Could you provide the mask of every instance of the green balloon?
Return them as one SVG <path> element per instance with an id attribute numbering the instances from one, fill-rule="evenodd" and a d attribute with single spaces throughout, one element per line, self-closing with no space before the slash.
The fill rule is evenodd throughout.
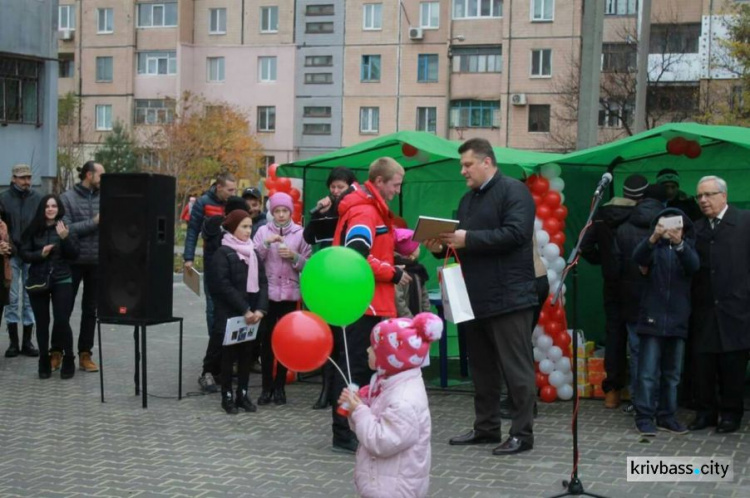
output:
<path id="1" fill-rule="evenodd" d="M 340 326 L 348 325 L 356 321 L 365 313 L 374 296 L 375 282 L 373 272 L 366 259 L 354 250 L 338 246 L 324 249 L 314 254 L 306 264 L 301 275 L 301 291 L 303 299 L 308 308 L 330 324 Z"/>

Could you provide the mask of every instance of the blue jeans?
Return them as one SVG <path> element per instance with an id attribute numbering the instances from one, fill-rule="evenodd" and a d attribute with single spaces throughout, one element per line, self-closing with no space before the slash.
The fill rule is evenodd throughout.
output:
<path id="1" fill-rule="evenodd" d="M 630 391 L 631 403 L 635 404 L 636 395 L 637 391 L 638 373 L 639 337 L 636 331 L 637 327 L 637 323 L 628 323 L 626 324 L 628 335 L 629 361 L 630 379 L 629 387 Z"/>
<path id="2" fill-rule="evenodd" d="M 210 338 L 214 324 L 214 304 L 211 295 L 208 290 L 205 277 L 204 275 L 203 284 L 203 288 L 205 297 L 206 305 L 206 319 L 208 330 L 208 334 Z"/>
<path id="3" fill-rule="evenodd" d="M 19 297 L 22 302 L 22 321 L 24 326 L 29 325 L 33 325 L 35 321 L 29 297 L 25 289 L 25 283 L 28 277 L 29 265 L 25 263 L 17 256 L 11 257 L 12 278 L 9 296 L 9 304 L 5 306 L 5 310 L 6 324 L 19 323 L 19 313 L 18 315 Z"/>
<path id="4" fill-rule="evenodd" d="M 685 340 L 677 337 L 661 337 L 645 334 L 640 336 L 638 383 L 638 395 L 635 403 L 636 411 L 636 419 L 662 420 L 674 418 L 677 408 L 677 389 L 681 377 L 685 344 Z"/>

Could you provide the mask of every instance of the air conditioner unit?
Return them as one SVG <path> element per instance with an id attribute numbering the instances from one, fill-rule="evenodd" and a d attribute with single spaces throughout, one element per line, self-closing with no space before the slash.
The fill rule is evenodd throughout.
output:
<path id="1" fill-rule="evenodd" d="M 520 106 L 524 106 L 527 104 L 526 95 L 527 94 L 522 93 L 518 93 L 516 94 L 512 94 L 511 97 L 511 101 L 512 105 Z"/>
<path id="2" fill-rule="evenodd" d="M 410 27 L 409 30 L 409 38 L 412 40 L 422 40 L 424 35 L 423 33 L 423 29 L 420 27 Z"/>
<path id="3" fill-rule="evenodd" d="M 60 39 L 67 41 L 73 40 L 74 36 L 74 31 L 73 31 L 69 29 L 65 29 L 60 31 Z"/>

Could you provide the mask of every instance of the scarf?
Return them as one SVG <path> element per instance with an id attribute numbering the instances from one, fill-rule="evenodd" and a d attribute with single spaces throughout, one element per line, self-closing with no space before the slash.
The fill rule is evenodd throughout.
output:
<path id="1" fill-rule="evenodd" d="M 258 274 L 258 263 L 254 245 L 251 239 L 243 242 L 231 234 L 225 233 L 222 239 L 222 245 L 233 249 L 237 254 L 240 259 L 248 265 L 248 272 L 246 289 L 248 293 L 256 293 L 259 291 Z"/>

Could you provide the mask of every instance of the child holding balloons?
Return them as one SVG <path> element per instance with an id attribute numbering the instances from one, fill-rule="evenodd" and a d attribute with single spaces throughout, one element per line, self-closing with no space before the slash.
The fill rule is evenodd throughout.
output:
<path id="1" fill-rule="evenodd" d="M 286 404 L 285 385 L 287 370 L 285 366 L 278 363 L 274 377 L 274 367 L 275 359 L 271 344 L 273 328 L 282 317 L 295 310 L 300 299 L 300 274 L 311 253 L 311 247 L 303 240 L 303 228 L 292 221 L 294 210 L 293 198 L 288 194 L 279 191 L 268 199 L 273 220 L 260 228 L 253 239 L 266 272 L 269 283 L 269 316 L 261 328 L 260 337 L 262 373 L 262 391 L 257 405 L 266 405 L 272 401 L 278 405 Z"/>
<path id="2" fill-rule="evenodd" d="M 442 334 L 442 321 L 433 313 L 420 313 L 412 320 L 404 318 L 388 319 L 374 327 L 370 336 L 371 347 L 367 349 L 369 367 L 376 371 L 369 385 L 356 393 L 345 388 L 339 399 L 340 404 L 349 403 L 349 422 L 359 441 L 354 474 L 357 491 L 362 497 L 427 496 L 431 461 L 431 420 L 426 392 L 420 368 L 429 350 L 430 343 L 439 340 Z"/>

